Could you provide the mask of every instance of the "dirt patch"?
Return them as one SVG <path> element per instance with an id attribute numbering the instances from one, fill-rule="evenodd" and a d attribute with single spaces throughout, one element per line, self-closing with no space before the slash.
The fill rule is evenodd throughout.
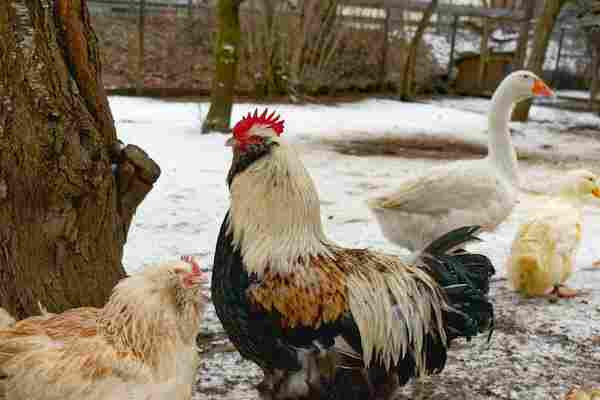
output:
<path id="1" fill-rule="evenodd" d="M 341 140 L 333 139 L 323 140 L 321 143 L 332 148 L 341 154 L 357 156 L 369 156 L 382 155 L 395 156 L 407 158 L 431 158 L 452 160 L 470 158 L 481 158 L 481 156 L 487 154 L 487 149 L 483 146 L 445 139 L 435 138 L 422 138 L 376 137 L 372 139 Z"/>

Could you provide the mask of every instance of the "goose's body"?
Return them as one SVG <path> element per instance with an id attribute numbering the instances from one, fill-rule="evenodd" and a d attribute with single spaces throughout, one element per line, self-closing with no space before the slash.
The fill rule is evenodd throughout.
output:
<path id="1" fill-rule="evenodd" d="M 434 238 L 463 225 L 477 224 L 487 230 L 492 230 L 510 214 L 516 202 L 518 193 L 513 184 L 496 171 L 488 158 L 478 160 L 460 161 L 434 168 L 427 174 L 407 180 L 394 193 L 373 199 L 369 202 L 369 206 L 375 215 L 385 237 L 395 243 L 414 251 L 422 249 Z"/>
<path id="2" fill-rule="evenodd" d="M 573 272 L 575 263 L 575 257 L 581 241 L 583 228 L 582 205 L 580 199 L 589 194 L 600 195 L 595 176 L 590 172 L 584 170 L 570 171 L 565 179 L 566 187 L 562 190 L 559 198 L 540 199 L 543 205 L 535 211 L 531 218 L 521 225 L 513 242 L 511 253 L 507 265 L 507 272 L 510 283 L 517 290 L 529 296 L 540 296 L 555 291 L 559 296 L 568 297 L 575 292 L 563 288 L 563 284 L 567 281 Z"/>
<path id="3" fill-rule="evenodd" d="M 489 136 L 488 155 L 484 159 L 458 161 L 433 168 L 418 176 L 404 180 L 394 192 L 371 199 L 367 204 L 376 217 L 385 237 L 392 242 L 414 251 L 420 250 L 435 237 L 464 225 L 475 224 L 483 227 L 488 230 L 492 230 L 510 214 L 517 200 L 519 183 L 517 159 L 508 128 L 511 113 L 515 102 L 538 95 L 552 95 L 550 89 L 532 73 L 525 71 L 517 71 L 506 78 L 495 91 L 488 116 L 488 131 Z"/>

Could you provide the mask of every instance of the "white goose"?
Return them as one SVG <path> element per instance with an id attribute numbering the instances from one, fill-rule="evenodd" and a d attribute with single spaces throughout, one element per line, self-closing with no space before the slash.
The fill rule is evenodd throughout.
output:
<path id="1" fill-rule="evenodd" d="M 488 114 L 488 156 L 482 159 L 458 161 L 435 167 L 423 174 L 404 180 L 396 191 L 368 200 L 368 206 L 375 215 L 385 237 L 392 242 L 407 248 L 414 252 L 421 250 L 434 239 L 454 229 L 468 225 L 479 225 L 488 230 L 492 230 L 510 214 L 516 202 L 518 193 L 518 169 L 516 153 L 513 147 L 508 125 L 514 105 L 518 102 L 536 96 L 553 96 L 552 90 L 536 75 L 528 71 L 516 71 L 507 76 L 495 91 L 491 101 L 491 107 Z"/>

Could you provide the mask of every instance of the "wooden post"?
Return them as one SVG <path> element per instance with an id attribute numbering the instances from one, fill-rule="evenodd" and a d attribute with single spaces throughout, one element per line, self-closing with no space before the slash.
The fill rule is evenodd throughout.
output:
<path id="1" fill-rule="evenodd" d="M 383 38 L 382 48 L 381 53 L 382 51 L 379 79 L 379 84 L 380 90 L 384 89 L 385 87 L 387 75 L 387 64 L 388 58 L 389 38 L 390 20 L 391 8 L 385 8 L 385 16 Z"/>
<path id="2" fill-rule="evenodd" d="M 565 30 L 563 27 L 560 32 L 558 47 L 558 51 L 554 70 L 552 76 L 552 85 L 554 86 L 555 84 L 556 74 L 559 68 L 562 51 L 563 42 L 564 40 Z"/>
<path id="3" fill-rule="evenodd" d="M 188 0 L 188 5 L 187 10 L 188 18 L 191 18 L 193 14 L 192 12 L 193 8 L 193 0 Z"/>
<path id="4" fill-rule="evenodd" d="M 136 95 L 142 95 L 144 86 L 144 48 L 145 14 L 145 6 L 146 0 L 140 0 L 139 3 L 138 28 L 138 59 L 137 68 L 136 91 Z"/>
<path id="5" fill-rule="evenodd" d="M 525 63 L 527 52 L 531 22 L 534 16 L 536 1 L 525 1 L 524 4 L 525 10 L 525 14 L 524 18 L 521 22 L 517 48 L 513 65 L 513 69 L 516 70 L 523 69 Z"/>
<path id="6" fill-rule="evenodd" d="M 456 41 L 456 34 L 459 20 L 459 16 L 455 14 L 453 18 L 452 30 L 451 43 L 448 67 L 447 69 L 449 78 L 451 75 L 454 62 L 455 45 Z"/>
<path id="7" fill-rule="evenodd" d="M 480 61 L 478 75 L 477 86 L 480 93 L 484 90 L 484 83 L 485 73 L 487 65 L 488 59 L 488 49 L 489 37 L 491 33 L 491 19 L 485 16 L 484 21 L 483 30 L 481 42 L 480 57 Z"/>

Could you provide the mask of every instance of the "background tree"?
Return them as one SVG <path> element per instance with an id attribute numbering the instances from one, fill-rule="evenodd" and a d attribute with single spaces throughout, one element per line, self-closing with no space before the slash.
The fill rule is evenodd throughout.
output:
<path id="1" fill-rule="evenodd" d="M 52 312 L 83 305 L 98 306 L 104 303 L 116 281 L 125 275 L 121 262 L 123 247 L 133 214 L 160 174 L 160 168 L 140 149 L 131 145 L 124 148 L 118 143 L 112 117 L 100 77 L 98 43 L 90 24 L 85 0 L 3 0 L 0 4 L 0 159 L 0 305 L 19 318 L 38 312 L 38 300 Z"/>
<path id="2" fill-rule="evenodd" d="M 600 114 L 600 106 L 596 102 L 600 93 L 600 0 L 574 0 L 570 8 L 570 12 L 576 17 L 577 25 L 582 28 L 586 38 L 589 50 L 591 54 L 590 73 L 591 77 L 590 86 L 590 107 Z"/>
<path id="3" fill-rule="evenodd" d="M 600 26 L 588 30 L 587 34 L 588 42 L 592 51 L 593 57 L 591 65 L 590 101 L 591 106 L 600 116 L 600 105 L 596 102 L 600 101 L 599 97 L 600 95 Z"/>
<path id="4" fill-rule="evenodd" d="M 408 54 L 404 64 L 404 70 L 402 76 L 401 91 L 400 95 L 402 100 L 407 101 L 412 100 L 414 96 L 413 91 L 416 61 L 418 49 L 426 29 L 429 25 L 429 22 L 438 4 L 438 0 L 431 0 L 424 12 L 416 31 L 410 42 L 408 50 Z"/>
<path id="5" fill-rule="evenodd" d="M 237 78 L 237 74 L 241 33 L 240 28 L 239 9 L 243 0 L 218 0 L 217 4 L 218 28 L 215 45 L 214 54 L 216 67 L 211 94 L 211 102 L 209 110 L 202 127 L 202 132 L 206 133 L 212 131 L 229 132 L 229 128 L 233 101 L 234 90 Z"/>
<path id="6" fill-rule="evenodd" d="M 570 0 L 546 0 L 544 3 L 544 9 L 537 22 L 535 28 L 531 54 L 526 64 L 526 68 L 541 76 L 543 71 L 543 67 L 549 42 L 557 19 L 564 4 Z M 528 120 L 529 111 L 532 104 L 532 100 L 528 100 L 520 103 L 516 106 L 512 117 L 513 121 L 519 121 L 524 122 Z"/>

